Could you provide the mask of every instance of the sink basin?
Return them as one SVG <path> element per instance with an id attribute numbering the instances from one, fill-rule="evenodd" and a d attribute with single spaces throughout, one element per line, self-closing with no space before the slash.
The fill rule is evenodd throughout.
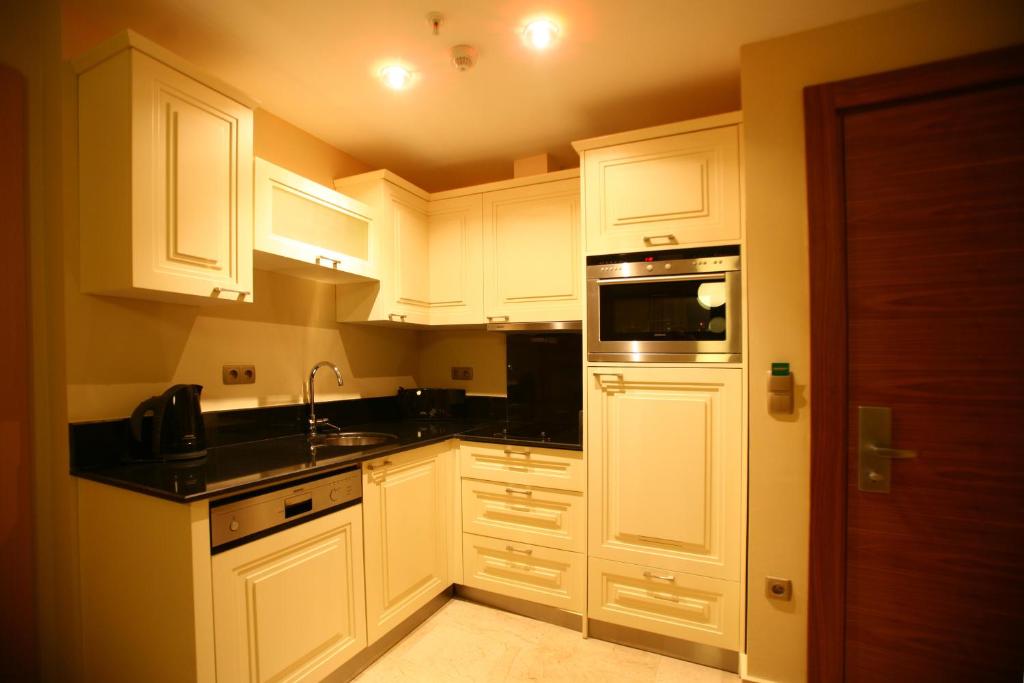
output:
<path id="1" fill-rule="evenodd" d="M 376 446 L 397 441 L 397 435 L 377 432 L 338 432 L 334 433 L 318 434 L 311 439 L 312 445 L 316 447 L 329 446 L 350 448 Z"/>

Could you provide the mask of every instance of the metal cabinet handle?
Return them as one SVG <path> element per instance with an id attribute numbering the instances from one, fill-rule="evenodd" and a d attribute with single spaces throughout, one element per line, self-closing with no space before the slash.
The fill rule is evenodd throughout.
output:
<path id="1" fill-rule="evenodd" d="M 392 464 L 390 460 L 385 460 L 379 464 L 367 464 L 367 470 L 372 471 L 390 466 Z"/>
<path id="2" fill-rule="evenodd" d="M 592 375 L 597 378 L 606 377 L 613 377 L 617 378 L 621 381 L 624 377 L 624 373 L 612 373 L 596 372 Z"/>
<path id="3" fill-rule="evenodd" d="M 319 261 L 326 261 L 330 262 L 333 269 L 337 269 L 340 265 L 341 261 L 325 255 L 316 255 L 316 261 L 319 266 Z"/>
<path id="4" fill-rule="evenodd" d="M 520 490 L 509 488 L 504 489 L 508 495 L 517 494 L 526 496 L 531 497 L 533 492 L 529 490 Z"/>
<path id="5" fill-rule="evenodd" d="M 663 239 L 669 244 L 678 244 L 678 240 L 674 234 L 664 234 L 660 235 L 655 235 L 643 236 L 644 243 L 648 246 L 652 246 L 655 240 Z"/>
<path id="6" fill-rule="evenodd" d="M 496 316 L 486 316 L 487 322 L 509 322 L 511 318 L 507 315 L 500 315 Z"/>
<path id="7" fill-rule="evenodd" d="M 506 551 L 508 552 L 525 554 L 526 555 L 532 555 L 533 551 L 532 549 L 518 549 L 510 545 L 506 545 Z"/>
<path id="8" fill-rule="evenodd" d="M 213 287 L 213 294 L 228 293 L 233 293 L 241 295 L 243 297 L 249 296 L 251 293 L 251 291 L 234 289 L 222 287 Z"/>
<path id="9" fill-rule="evenodd" d="M 504 451 L 505 455 L 509 456 L 514 455 L 521 455 L 526 457 L 530 457 L 530 452 L 527 448 L 527 450 L 518 451 L 506 448 Z"/>
<path id="10" fill-rule="evenodd" d="M 676 576 L 672 575 L 663 575 L 655 574 L 649 571 L 644 571 L 643 576 L 648 579 L 656 580 L 660 580 L 674 582 Z"/>
<path id="11" fill-rule="evenodd" d="M 397 322 L 404 322 L 407 315 L 403 314 L 398 314 L 392 313 L 388 315 L 389 321 L 396 321 L 396 317 L 398 319 Z"/>

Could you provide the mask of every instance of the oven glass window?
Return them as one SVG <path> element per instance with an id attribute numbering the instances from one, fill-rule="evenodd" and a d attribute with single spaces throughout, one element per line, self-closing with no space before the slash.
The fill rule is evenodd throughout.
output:
<path id="1" fill-rule="evenodd" d="M 693 280 L 658 283 L 619 283 L 600 286 L 600 340 L 605 341 L 724 341 L 726 337 L 726 286 L 724 280 L 712 281 Z"/>

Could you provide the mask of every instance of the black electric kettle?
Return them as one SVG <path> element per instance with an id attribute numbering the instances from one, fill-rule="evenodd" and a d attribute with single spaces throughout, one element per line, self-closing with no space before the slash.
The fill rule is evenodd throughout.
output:
<path id="1" fill-rule="evenodd" d="M 202 386 L 179 384 L 171 387 L 159 396 L 154 396 L 142 402 L 133 412 L 130 418 L 132 437 L 144 447 L 148 445 L 149 455 L 166 460 L 179 460 L 203 457 L 206 453 L 204 426 L 200 405 Z M 148 432 L 144 437 L 144 417 L 150 413 L 152 417 Z"/>

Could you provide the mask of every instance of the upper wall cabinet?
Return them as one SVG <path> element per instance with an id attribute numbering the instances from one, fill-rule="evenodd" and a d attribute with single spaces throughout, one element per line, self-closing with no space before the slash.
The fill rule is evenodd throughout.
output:
<path id="1" fill-rule="evenodd" d="M 481 282 L 480 224 L 481 212 L 479 194 L 431 202 L 427 193 L 387 171 L 378 171 L 336 181 L 336 187 L 368 204 L 377 218 L 379 234 L 377 255 L 379 283 L 341 286 L 336 292 L 338 320 L 342 322 L 389 322 L 426 325 L 479 323 L 483 321 Z"/>
<path id="2" fill-rule="evenodd" d="M 336 283 L 376 279 L 376 265 L 372 258 L 377 251 L 375 226 L 368 206 L 258 157 L 255 164 L 254 207 L 254 255 L 256 267 L 323 282 Z"/>
<path id="3" fill-rule="evenodd" d="M 82 291 L 193 303 L 215 300 L 252 301 L 252 274 L 253 102 L 230 87 L 198 73 L 194 67 L 129 30 L 77 60 L 79 112 L 79 184 Z"/>
<path id="4" fill-rule="evenodd" d="M 573 143 L 582 158 L 586 248 L 588 254 L 612 253 L 664 249 L 687 246 L 733 243 L 741 241 L 741 115 L 734 113 L 614 135 Z"/>
<path id="5" fill-rule="evenodd" d="M 520 322 L 582 320 L 582 261 L 580 247 L 580 198 L 578 177 L 488 192 L 483 195 L 484 277 L 485 315 L 488 322 Z"/>

